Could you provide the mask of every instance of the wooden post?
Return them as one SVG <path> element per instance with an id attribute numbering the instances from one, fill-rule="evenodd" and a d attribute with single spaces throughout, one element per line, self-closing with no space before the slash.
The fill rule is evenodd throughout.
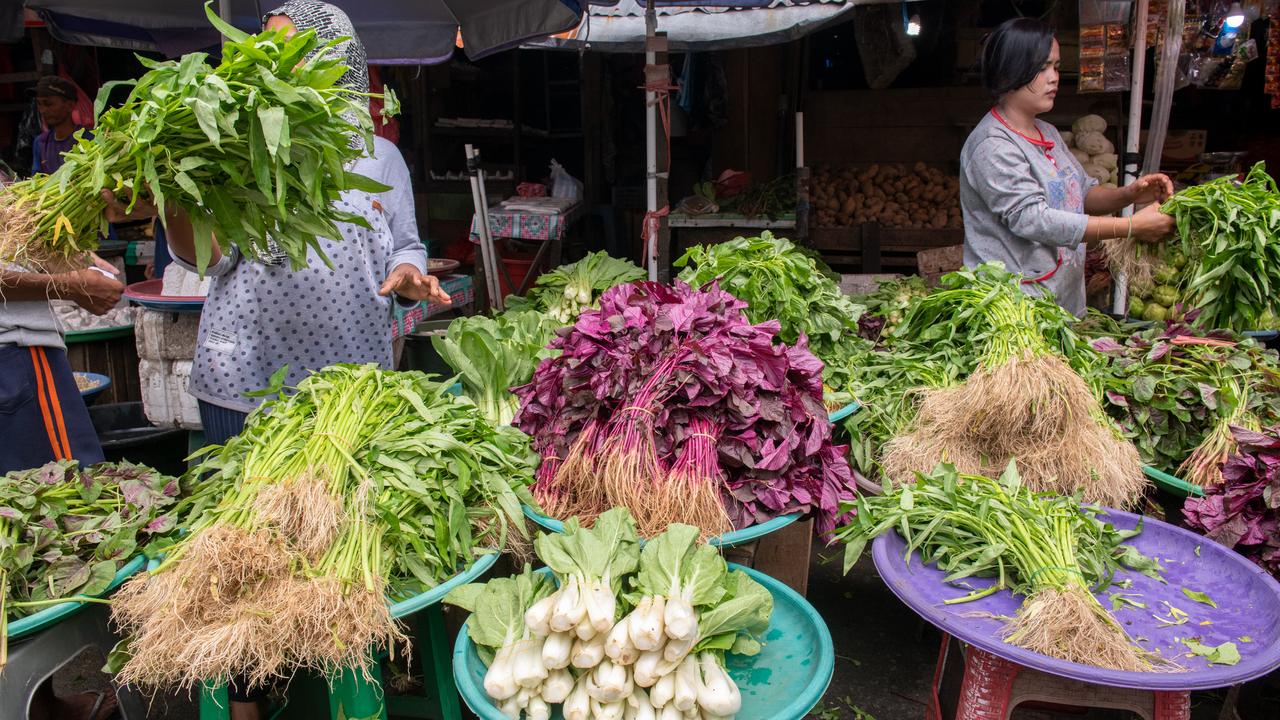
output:
<path id="1" fill-rule="evenodd" d="M 879 223 L 863 223 L 861 227 L 861 258 L 862 274 L 873 274 L 880 273 L 882 269 L 880 227 Z"/>

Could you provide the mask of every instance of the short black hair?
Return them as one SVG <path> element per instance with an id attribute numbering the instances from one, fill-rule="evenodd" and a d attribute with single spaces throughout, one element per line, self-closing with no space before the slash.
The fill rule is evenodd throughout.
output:
<path id="1" fill-rule="evenodd" d="M 1005 21 L 988 37 L 983 48 L 981 64 L 983 83 L 992 95 L 998 98 L 1009 92 L 1015 91 L 1031 83 L 1042 69 L 1050 54 L 1054 37 L 1053 29 L 1041 19 L 1020 17 Z"/>

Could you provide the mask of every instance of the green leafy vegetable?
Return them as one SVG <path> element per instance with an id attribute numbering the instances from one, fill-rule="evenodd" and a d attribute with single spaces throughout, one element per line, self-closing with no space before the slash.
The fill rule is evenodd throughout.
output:
<path id="1" fill-rule="evenodd" d="M 1280 309 L 1280 243 L 1275 242 L 1280 229 L 1280 195 L 1275 182 L 1260 161 L 1251 169 L 1242 183 L 1237 183 L 1234 177 L 1223 177 L 1181 191 L 1165 202 L 1161 210 L 1175 217 L 1182 249 L 1189 259 L 1185 289 L 1190 305 L 1202 311 L 1197 321 L 1204 327 L 1243 330 L 1272 329 Z"/>
<path id="2" fill-rule="evenodd" d="M 1183 587 L 1182 592 L 1185 596 L 1194 601 L 1203 604 L 1216 608 L 1218 607 L 1215 601 L 1208 595 L 1202 592 Z"/>
<path id="3" fill-rule="evenodd" d="M 294 268 L 306 267 L 309 250 L 323 257 L 318 238 L 341 239 L 336 223 L 368 224 L 358 215 L 338 210 L 335 202 L 344 190 L 382 191 L 385 186 L 345 169 L 372 141 L 372 122 L 368 110 L 368 94 L 334 84 L 347 70 L 337 52 L 317 52 L 337 43 L 322 43 L 310 29 L 288 37 L 283 29 L 251 36 L 225 25 L 206 4 L 207 19 L 228 38 L 219 65 L 208 67 L 205 53 L 193 53 L 171 62 L 142 61 L 149 71 L 136 81 L 107 83 L 98 95 L 94 138 L 79 137 L 57 172 L 8 185 L 0 202 L 0 220 L 3 224 L 0 258 L 34 267 L 77 261 L 107 230 L 100 191 L 105 187 L 133 203 L 146 195 L 163 212 L 166 207 L 180 207 L 188 213 L 195 231 L 197 266 L 205 268 L 215 241 L 225 250 L 235 244 L 249 259 L 269 256 L 271 241 L 288 256 Z M 132 90 L 122 106 L 103 111 L 112 88 L 132 84 Z M 364 145 L 350 143 L 352 135 L 364 138 Z"/>
<path id="4" fill-rule="evenodd" d="M 1193 639 L 1182 639 L 1181 641 L 1190 651 L 1189 656 L 1197 656 L 1204 657 L 1209 664 L 1228 665 L 1237 665 L 1241 659 L 1237 646 L 1232 642 L 1226 642 L 1216 646 L 1207 646 Z"/>
<path id="5" fill-rule="evenodd" d="M 149 686 L 186 686 L 243 675 L 251 687 L 298 665 L 333 670 L 364 666 L 370 647 L 389 648 L 404 637 L 387 610 L 389 600 L 403 600 L 440 584 L 485 555 L 505 548 L 510 533 L 523 533 L 522 504 L 529 503 L 534 457 L 522 432 L 488 423 L 469 399 L 449 394 L 445 385 L 417 372 L 386 372 L 373 365 L 333 365 L 310 375 L 289 392 L 267 401 L 248 418 L 243 433 L 206 453 L 191 475 L 200 481 L 183 505 L 185 534 L 165 549 L 165 560 L 146 578 L 127 582 L 113 605 L 115 621 L 134 637 L 133 656 L 118 677 Z M 231 625 L 246 637 L 226 652 L 209 653 L 210 638 Z M 186 664 L 176 658 L 199 656 L 206 660 Z"/>
<path id="6" fill-rule="evenodd" d="M 645 271 L 629 261 L 617 259 L 602 251 L 589 254 L 577 262 L 562 266 L 540 276 L 524 297 L 510 296 L 504 301 L 509 310 L 534 310 L 546 313 L 563 325 L 573 324 L 583 310 L 597 306 L 601 293 L 613 287 L 645 278 Z"/>
<path id="7" fill-rule="evenodd" d="M 949 604 L 978 600 L 1004 589 L 1026 598 L 1005 630 L 1007 642 L 1060 659 L 1114 669 L 1149 669 L 1165 662 L 1134 646 L 1122 627 L 1093 595 L 1110 586 L 1125 557 L 1123 541 L 1141 531 L 1121 532 L 1098 518 L 1099 512 L 1071 497 L 1034 493 L 1022 484 L 1013 462 L 999 479 L 961 474 L 946 464 L 918 477 L 915 483 L 887 487 L 881 496 L 862 495 L 846 508 L 854 512 L 850 523 L 836 531 L 835 537 L 846 544 L 845 568 L 850 568 L 871 538 L 895 530 L 905 539 L 908 557 L 917 552 L 923 561 L 937 566 L 951 583 L 978 576 L 996 578 L 992 586 L 945 601 Z M 1072 650 L 1086 637 L 1088 650 Z"/>
<path id="8" fill-rule="evenodd" d="M 754 238 L 741 237 L 726 243 L 691 248 L 673 264 L 681 269 L 680 278 L 696 288 L 718 279 L 721 289 L 748 303 L 747 315 L 752 324 L 777 320 L 781 327 L 778 338 L 782 343 L 795 344 L 801 335 L 807 336 L 810 350 L 829 367 L 841 367 L 851 350 L 860 344 L 858 321 L 863 309 L 841 293 L 838 284 L 828 276 L 819 262 L 788 240 L 765 232 Z"/>
<path id="9" fill-rule="evenodd" d="M 479 316 L 459 317 L 450 323 L 444 336 L 432 336 L 433 346 L 445 362 L 457 373 L 465 394 L 473 400 L 486 419 L 497 425 L 510 425 L 519 407 L 519 401 L 509 388 L 527 383 L 541 360 L 559 353 L 545 347 L 561 324 L 548 315 L 533 311 L 503 313 L 494 318 Z"/>
<path id="10" fill-rule="evenodd" d="M 104 593 L 119 570 L 137 554 L 140 545 L 177 527 L 172 511 L 179 492 L 178 481 L 145 466 L 128 463 L 104 463 L 82 467 L 75 460 L 53 462 L 36 469 L 12 472 L 0 479 L 0 671 L 7 661 L 7 623 L 63 601 L 87 599 Z"/>

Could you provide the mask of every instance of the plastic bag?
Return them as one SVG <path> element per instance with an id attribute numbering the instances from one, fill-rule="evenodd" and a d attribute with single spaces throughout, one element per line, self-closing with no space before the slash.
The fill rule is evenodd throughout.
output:
<path id="1" fill-rule="evenodd" d="M 577 201 L 582 199 L 584 192 L 582 182 L 572 177 L 556 160 L 552 159 L 550 165 L 551 173 L 552 197 L 559 198 L 567 198 Z"/>

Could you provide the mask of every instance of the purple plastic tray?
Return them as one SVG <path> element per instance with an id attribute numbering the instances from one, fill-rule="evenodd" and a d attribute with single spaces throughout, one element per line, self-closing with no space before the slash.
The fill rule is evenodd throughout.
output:
<path id="1" fill-rule="evenodd" d="M 970 591 L 942 581 L 945 573 L 923 563 L 915 552 L 909 564 L 905 559 L 906 543 L 897 532 L 886 533 L 874 541 L 872 554 L 878 571 L 895 595 L 933 625 L 963 641 L 1020 665 L 1055 675 L 1108 686 L 1148 690 L 1197 690 L 1224 687 L 1265 675 L 1280 666 L 1280 583 L 1234 551 L 1193 533 L 1147 517 L 1141 534 L 1129 542 L 1146 555 L 1157 558 L 1165 567 L 1166 585 L 1136 572 L 1122 571 L 1117 579 L 1133 579 L 1129 589 L 1110 588 L 1099 595 L 1104 607 L 1111 608 L 1108 592 L 1121 592 L 1148 606 L 1146 610 L 1125 605 L 1112 613 L 1141 646 L 1177 661 L 1187 670 L 1180 672 L 1134 672 L 1109 670 L 1058 660 L 1005 643 L 999 638 L 1004 621 L 979 615 L 1013 616 L 1022 600 L 1005 590 L 974 602 L 943 606 L 942 601 L 965 595 Z M 1228 641 L 1236 643 L 1242 659 L 1236 666 L 1209 665 L 1203 657 L 1185 657 L 1188 651 L 1178 638 L 1198 638 L 1204 645 L 1215 646 Z M 1152 615 L 1169 613 L 1162 600 L 1192 616 L 1186 624 L 1162 628 Z M 1111 509 L 1106 516 L 1121 530 L 1136 527 L 1139 516 Z M 1194 601 L 1182 594 L 1183 588 L 1207 593 L 1218 605 L 1217 609 Z M 995 580 L 969 577 L 965 582 L 973 588 L 988 588 Z M 1243 635 L 1253 642 L 1240 642 Z"/>

